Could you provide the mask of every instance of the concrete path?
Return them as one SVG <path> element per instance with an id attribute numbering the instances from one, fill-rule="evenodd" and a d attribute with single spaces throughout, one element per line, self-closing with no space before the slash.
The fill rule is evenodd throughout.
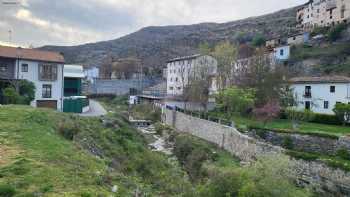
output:
<path id="1" fill-rule="evenodd" d="M 107 112 L 102 105 L 98 102 L 94 100 L 91 100 L 90 98 L 90 110 L 88 112 L 81 114 L 80 115 L 80 116 L 87 117 L 96 117 L 103 116 L 107 114 Z"/>

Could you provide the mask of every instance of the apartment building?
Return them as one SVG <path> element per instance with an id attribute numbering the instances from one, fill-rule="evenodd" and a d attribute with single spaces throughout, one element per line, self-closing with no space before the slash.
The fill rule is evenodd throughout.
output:
<path id="1" fill-rule="evenodd" d="M 311 0 L 301 7 L 297 12 L 297 21 L 300 27 L 307 29 L 311 29 L 318 26 L 333 26 L 337 24 L 344 23 L 348 23 L 350 19 L 350 0 Z"/>
<path id="2" fill-rule="evenodd" d="M 188 84 L 191 78 L 195 76 L 199 72 L 201 72 L 201 69 L 208 69 L 207 73 L 212 76 L 212 84 L 209 91 L 213 93 L 217 91 L 215 80 L 215 76 L 217 72 L 217 60 L 211 56 L 205 55 L 201 55 L 197 54 L 197 55 L 175 58 L 167 62 L 167 70 L 166 68 L 167 76 L 167 95 L 172 96 L 179 96 L 183 95 L 184 89 Z"/>
<path id="3" fill-rule="evenodd" d="M 297 102 L 296 108 L 299 110 L 310 110 L 316 113 L 325 114 L 334 114 L 333 109 L 337 103 L 350 103 L 350 78 L 342 76 L 327 76 L 325 77 L 302 77 L 292 78 L 290 81 L 290 85 L 294 92 L 295 98 Z"/>
<path id="4" fill-rule="evenodd" d="M 35 98 L 31 103 L 32 106 L 37 107 L 41 107 L 52 108 L 62 112 L 63 108 L 63 80 L 64 58 L 61 54 L 52 52 L 30 49 L 18 48 L 14 47 L 0 46 L 0 80 L 8 81 L 11 80 L 27 80 L 33 82 L 36 88 L 35 94 Z"/>

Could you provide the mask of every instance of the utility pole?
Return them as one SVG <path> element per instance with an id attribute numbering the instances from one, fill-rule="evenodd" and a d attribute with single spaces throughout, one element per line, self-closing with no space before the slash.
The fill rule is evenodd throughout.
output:
<path id="1" fill-rule="evenodd" d="M 2 6 L 0 7 L 6 8 L 4 7 L 9 7 L 21 5 L 21 3 L 17 0 L 2 0 L 1 3 Z M 12 31 L 10 28 L 8 31 L 9 41 L 10 44 L 12 41 Z"/>

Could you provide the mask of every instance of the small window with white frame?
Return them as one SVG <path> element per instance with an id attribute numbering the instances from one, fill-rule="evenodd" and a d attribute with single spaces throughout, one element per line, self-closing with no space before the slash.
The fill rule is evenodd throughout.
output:
<path id="1" fill-rule="evenodd" d="M 48 84 L 44 84 L 42 87 L 42 97 L 45 98 L 51 98 L 52 96 L 52 85 Z"/>
<path id="2" fill-rule="evenodd" d="M 28 66 L 29 68 L 28 64 L 22 64 L 21 67 L 21 71 L 24 72 L 28 72 Z"/>

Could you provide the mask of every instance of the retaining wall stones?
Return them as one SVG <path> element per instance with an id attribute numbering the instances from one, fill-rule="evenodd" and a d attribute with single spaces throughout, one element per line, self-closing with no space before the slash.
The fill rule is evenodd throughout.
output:
<path id="1" fill-rule="evenodd" d="M 182 132 L 186 132 L 210 142 L 211 142 L 221 147 L 239 158 L 243 161 L 248 162 L 254 160 L 259 155 L 269 154 L 274 153 L 281 153 L 282 149 L 278 147 L 273 146 L 266 143 L 260 142 L 248 136 L 242 134 L 232 127 L 222 125 L 217 123 L 204 120 L 171 110 L 165 109 L 165 123 L 172 126 L 178 130 Z"/>
<path id="2" fill-rule="evenodd" d="M 203 139 L 218 145 L 239 158 L 243 161 L 249 162 L 262 155 L 283 153 L 284 149 L 258 140 L 238 132 L 235 128 L 204 120 L 181 113 L 174 110 L 164 109 L 163 112 L 163 122 L 172 126 L 180 132 L 185 132 Z M 307 185 L 317 192 L 319 196 L 331 197 L 332 196 L 350 196 L 350 173 L 337 169 L 332 168 L 321 162 L 314 161 L 310 162 L 302 160 L 296 160 L 292 159 L 296 162 L 294 167 L 297 175 L 298 184 L 303 186 Z M 329 139 L 322 140 L 315 138 L 309 138 L 305 136 L 293 136 L 299 139 L 297 144 L 317 142 L 311 150 L 319 151 L 323 150 L 331 152 L 332 147 L 346 147 L 350 146 L 349 138 L 345 137 L 341 138 L 335 143 Z M 274 139 L 273 141 L 280 143 L 280 139 Z M 326 147 L 320 147 L 324 141 Z M 301 145 L 306 149 L 307 144 Z M 274 138 L 273 134 L 270 139 Z"/>

